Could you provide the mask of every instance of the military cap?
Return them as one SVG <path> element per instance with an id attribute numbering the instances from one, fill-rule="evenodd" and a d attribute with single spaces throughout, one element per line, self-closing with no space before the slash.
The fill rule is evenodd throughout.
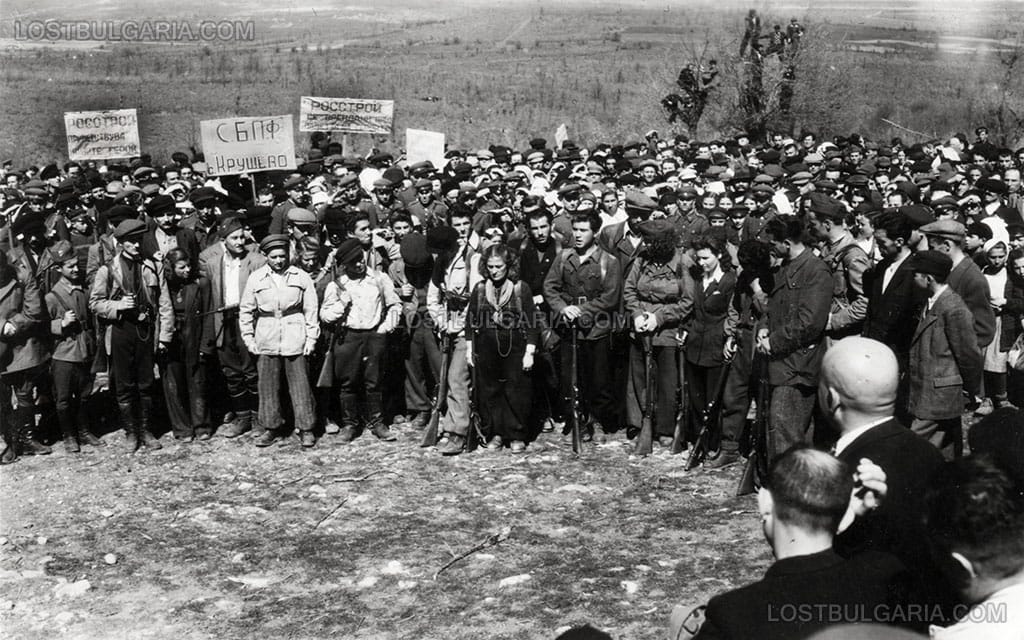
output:
<path id="1" fill-rule="evenodd" d="M 136 180 L 145 180 L 159 177 L 155 169 L 147 166 L 141 166 L 134 170 L 131 175 Z"/>
<path id="2" fill-rule="evenodd" d="M 211 187 L 201 187 L 192 192 L 190 196 L 191 201 L 196 207 L 212 204 L 219 200 L 221 196 L 220 193 Z"/>
<path id="3" fill-rule="evenodd" d="M 910 259 L 909 268 L 914 272 L 933 275 L 942 280 L 947 278 L 953 267 L 952 259 L 944 253 L 933 250 L 926 250 L 915 253 Z"/>
<path id="4" fill-rule="evenodd" d="M 400 255 L 405 266 L 415 268 L 427 267 L 430 263 L 431 257 L 427 247 L 426 237 L 422 234 L 414 232 L 408 234 L 402 238 L 400 246 Z"/>
<path id="5" fill-rule="evenodd" d="M 538 137 L 530 140 L 530 147 L 534 149 L 542 149 L 546 147 L 547 141 L 543 138 Z"/>
<path id="6" fill-rule="evenodd" d="M 114 236 L 118 241 L 122 241 L 130 239 L 134 239 L 145 234 L 146 230 L 146 224 L 136 218 L 134 218 L 124 220 L 117 225 L 114 232 Z"/>
<path id="7" fill-rule="evenodd" d="M 394 184 L 389 180 L 385 178 L 381 177 L 373 181 L 372 186 L 375 189 L 390 189 L 394 187 Z"/>
<path id="8" fill-rule="evenodd" d="M 219 224 L 218 233 L 221 238 L 225 238 L 238 230 L 244 229 L 245 225 L 242 218 L 237 216 L 229 216 L 222 219 Z"/>
<path id="9" fill-rule="evenodd" d="M 284 234 L 272 234 L 265 237 L 260 243 L 259 247 L 262 253 L 266 254 L 273 250 L 281 248 L 288 250 L 289 245 L 289 237 Z"/>
<path id="10" fill-rule="evenodd" d="M 159 217 L 174 212 L 176 208 L 175 202 L 172 197 L 165 195 L 156 195 L 146 203 L 145 208 L 147 214 L 151 217 Z"/>
<path id="11" fill-rule="evenodd" d="M 706 218 L 710 219 L 722 219 L 724 220 L 728 218 L 728 212 L 721 208 L 716 207 L 709 211 Z"/>
<path id="12" fill-rule="evenodd" d="M 801 171 L 793 174 L 790 178 L 790 182 L 795 185 L 804 185 L 810 182 L 813 177 L 811 173 L 806 171 Z"/>
<path id="13" fill-rule="evenodd" d="M 819 192 L 812 192 L 808 198 L 808 210 L 816 215 L 820 215 L 828 219 L 835 219 L 842 216 L 845 212 L 845 209 L 841 202 L 831 197 Z"/>
<path id="14" fill-rule="evenodd" d="M 438 226 L 428 230 L 426 236 L 426 245 L 428 250 L 432 253 L 444 253 L 453 250 L 457 247 L 458 239 L 458 233 L 451 226 Z"/>
<path id="15" fill-rule="evenodd" d="M 921 227 L 920 231 L 927 235 L 940 237 L 956 241 L 962 241 L 966 234 L 966 229 L 964 225 L 954 220 L 944 219 L 928 223 Z"/>
<path id="16" fill-rule="evenodd" d="M 543 153 L 539 151 L 535 151 L 528 154 L 526 158 L 526 162 L 528 163 L 540 162 L 544 161 L 545 157 Z"/>
<path id="17" fill-rule="evenodd" d="M 418 190 L 427 188 L 432 189 L 433 187 L 433 183 L 430 179 L 420 178 L 414 183 L 414 187 Z"/>
<path id="18" fill-rule="evenodd" d="M 317 218 L 314 213 L 306 209 L 296 207 L 287 211 L 286 216 L 287 222 L 295 224 L 317 224 Z"/>
<path id="19" fill-rule="evenodd" d="M 382 152 L 371 155 L 367 160 L 368 163 L 373 164 L 387 164 L 391 162 L 393 158 L 390 154 L 384 153 Z"/>
<path id="20" fill-rule="evenodd" d="M 45 187 L 35 186 L 27 186 L 23 189 L 23 193 L 27 196 L 40 197 L 46 197 L 49 195 L 49 191 Z"/>
<path id="21" fill-rule="evenodd" d="M 558 188 L 557 194 L 561 199 L 568 195 L 577 194 L 582 190 L 582 186 L 577 183 L 567 183 Z"/>
<path id="22" fill-rule="evenodd" d="M 769 196 L 773 196 L 775 194 L 775 190 L 770 186 L 766 184 L 755 184 L 751 190 L 753 194 L 765 194 Z"/>
<path id="23" fill-rule="evenodd" d="M 700 195 L 695 187 L 688 185 L 683 185 L 678 190 L 678 194 L 681 199 L 696 199 Z"/>
<path id="24" fill-rule="evenodd" d="M 347 188 L 353 185 L 358 185 L 358 177 L 355 173 L 351 173 L 342 177 L 338 182 L 337 186 L 343 189 Z"/>
<path id="25" fill-rule="evenodd" d="M 306 182 L 306 178 L 302 176 L 292 176 L 285 181 L 282 186 L 286 190 L 294 190 L 298 188 L 304 187 Z"/>
<path id="26" fill-rule="evenodd" d="M 824 179 L 814 182 L 815 189 L 821 191 L 826 191 L 830 192 L 838 190 L 838 186 L 833 180 Z"/>
<path id="27" fill-rule="evenodd" d="M 435 169 L 434 165 L 428 160 L 415 163 L 409 167 L 409 172 L 414 175 L 422 173 L 432 173 Z"/>
<path id="28" fill-rule="evenodd" d="M 60 240 L 48 249 L 52 258 L 54 265 L 58 266 L 68 261 L 73 259 L 77 261 L 77 254 L 74 248 L 68 240 Z"/>
<path id="29" fill-rule="evenodd" d="M 804 162 L 809 165 L 816 164 L 823 164 L 824 160 L 823 156 L 819 153 L 809 153 L 804 158 Z"/>
<path id="30" fill-rule="evenodd" d="M 684 168 L 679 172 L 679 176 L 681 181 L 689 181 L 696 180 L 698 176 L 696 171 L 692 168 Z"/>
<path id="31" fill-rule="evenodd" d="M 624 207 L 628 213 L 630 211 L 644 212 L 648 213 L 652 212 L 657 208 L 657 204 L 652 198 L 637 190 L 631 190 L 626 193 L 625 198 Z"/>

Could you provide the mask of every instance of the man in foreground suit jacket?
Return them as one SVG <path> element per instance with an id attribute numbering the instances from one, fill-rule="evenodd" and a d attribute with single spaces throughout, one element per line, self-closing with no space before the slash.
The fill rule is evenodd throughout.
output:
<path id="1" fill-rule="evenodd" d="M 916 582 L 910 595 L 912 603 L 926 605 L 937 615 L 945 607 L 949 613 L 956 600 L 954 588 L 944 579 L 930 552 L 924 521 L 924 496 L 934 472 L 944 461 L 935 447 L 899 423 L 893 416 L 897 393 L 898 375 L 897 358 L 887 346 L 877 341 L 859 337 L 850 337 L 835 343 L 825 354 L 818 391 L 821 412 L 839 433 L 834 454 L 853 469 L 863 459 L 869 459 L 886 473 L 887 494 L 880 507 L 856 521 L 836 537 L 835 548 L 843 557 L 870 550 L 893 554 L 912 571 Z M 929 623 L 941 620 L 923 618 L 911 621 L 917 629 L 924 631 Z"/>
<path id="2" fill-rule="evenodd" d="M 832 549 L 833 538 L 848 508 L 854 484 L 851 468 L 825 452 L 797 446 L 788 450 L 773 462 L 766 487 L 761 489 L 758 498 L 764 534 L 772 547 L 776 560 L 760 581 L 710 599 L 706 608 L 704 621 L 695 637 L 701 640 L 716 638 L 756 638 L 760 640 L 805 638 L 826 627 L 847 622 L 885 622 L 889 612 L 904 604 L 903 594 L 906 575 L 903 565 L 894 557 L 883 553 L 869 552 L 845 560 Z"/>

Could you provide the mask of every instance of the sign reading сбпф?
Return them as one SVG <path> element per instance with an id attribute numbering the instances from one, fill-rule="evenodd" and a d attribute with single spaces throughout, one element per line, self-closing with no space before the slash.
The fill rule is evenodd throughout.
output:
<path id="1" fill-rule="evenodd" d="M 380 134 L 391 134 L 393 124 L 394 102 L 389 100 L 307 97 L 300 97 L 300 117 L 299 130 L 305 132 L 334 132 Z"/>
<path id="2" fill-rule="evenodd" d="M 69 159 L 73 161 L 99 160 L 113 158 L 127 158 L 140 155 L 140 147 L 137 112 L 135 108 L 116 110 L 69 112 L 64 113 Z"/>
<path id="3" fill-rule="evenodd" d="M 296 162 L 292 115 L 262 117 L 242 117 L 200 121 L 202 144 L 208 175 L 226 175 L 267 171 L 296 169 Z"/>

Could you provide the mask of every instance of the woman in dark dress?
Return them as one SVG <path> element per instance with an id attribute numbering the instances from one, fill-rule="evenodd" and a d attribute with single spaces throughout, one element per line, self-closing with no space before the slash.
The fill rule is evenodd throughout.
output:
<path id="1" fill-rule="evenodd" d="M 484 433 L 490 436 L 488 449 L 499 450 L 507 442 L 513 454 L 525 451 L 532 400 L 532 385 L 530 376 L 540 332 L 531 320 L 534 315 L 533 295 L 526 284 L 518 280 L 514 271 L 514 255 L 505 244 L 488 246 L 482 255 L 481 266 L 485 280 L 477 285 L 470 297 L 465 328 L 468 344 L 467 359 L 476 369 L 476 388 L 473 403 L 482 420 Z"/>

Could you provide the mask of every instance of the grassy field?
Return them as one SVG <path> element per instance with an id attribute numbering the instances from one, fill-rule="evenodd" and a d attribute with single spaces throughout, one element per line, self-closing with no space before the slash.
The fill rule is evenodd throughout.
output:
<path id="1" fill-rule="evenodd" d="M 254 12 L 256 41 L 212 45 L 98 44 L 92 48 L 25 48 L 23 40 L 0 54 L 0 131 L 0 155 L 24 163 L 58 159 L 65 153 L 62 113 L 71 110 L 138 107 L 143 145 L 165 160 L 170 152 L 198 142 L 198 120 L 228 116 L 295 113 L 302 94 L 396 100 L 395 136 L 379 138 L 353 137 L 353 148 L 400 147 L 406 126 L 444 131 L 454 147 L 476 147 L 499 143 L 519 147 L 536 134 L 550 136 L 564 122 L 574 140 L 585 144 L 632 139 L 651 127 L 670 131 L 657 101 L 673 89 L 680 66 L 699 57 L 718 57 L 726 71 L 722 91 L 712 100 L 698 134 L 705 138 L 733 134 L 741 123 L 736 107 L 742 66 L 736 56 L 743 12 L 739 5 L 723 10 L 704 3 L 679 3 L 656 9 L 636 3 L 549 6 L 528 2 L 431 7 L 423 4 L 389 2 L 373 13 L 357 7 L 329 9 L 313 7 Z M 996 56 L 914 47 L 905 52 L 859 53 L 849 43 L 877 39 L 931 42 L 942 34 L 924 15 L 920 31 L 878 16 L 862 24 L 829 22 L 850 12 L 836 8 L 804 16 L 818 48 L 798 82 L 794 117 L 781 125 L 843 134 L 856 131 L 883 138 L 905 134 L 880 120 L 885 117 L 927 135 L 946 135 L 984 123 L 994 127 L 993 109 L 1001 94 L 1002 69 Z M 972 31 L 980 37 L 1006 38 L 1006 31 L 989 26 Z M 789 9 L 766 13 L 766 24 L 788 21 Z M 1024 87 L 1017 87 L 1010 103 L 1024 113 Z M 46 6 L 24 15 L 39 17 Z M 243 9 L 231 17 L 248 17 Z"/>
<path id="2" fill-rule="evenodd" d="M 682 457 L 658 450 L 652 458 L 638 460 L 622 440 L 591 448 L 577 461 L 559 437 L 543 436 L 521 456 L 480 451 L 447 460 L 417 446 L 420 434 L 403 429 L 398 443 L 379 443 L 367 435 L 346 446 L 323 439 L 314 450 L 300 450 L 297 441 L 267 450 L 256 449 L 248 439 L 177 445 L 168 442 L 159 453 L 123 454 L 119 432 L 105 438 L 112 446 L 71 457 L 27 458 L 1 471 L 5 495 L 0 530 L 0 625 L 11 638 L 250 638 L 551 638 L 563 627 L 588 621 L 622 639 L 660 639 L 673 604 L 702 602 L 710 595 L 757 578 L 771 561 L 761 537 L 754 497 L 732 497 L 740 468 L 684 474 Z M 508 539 L 467 558 L 433 578 L 445 562 L 508 527 Z"/>

